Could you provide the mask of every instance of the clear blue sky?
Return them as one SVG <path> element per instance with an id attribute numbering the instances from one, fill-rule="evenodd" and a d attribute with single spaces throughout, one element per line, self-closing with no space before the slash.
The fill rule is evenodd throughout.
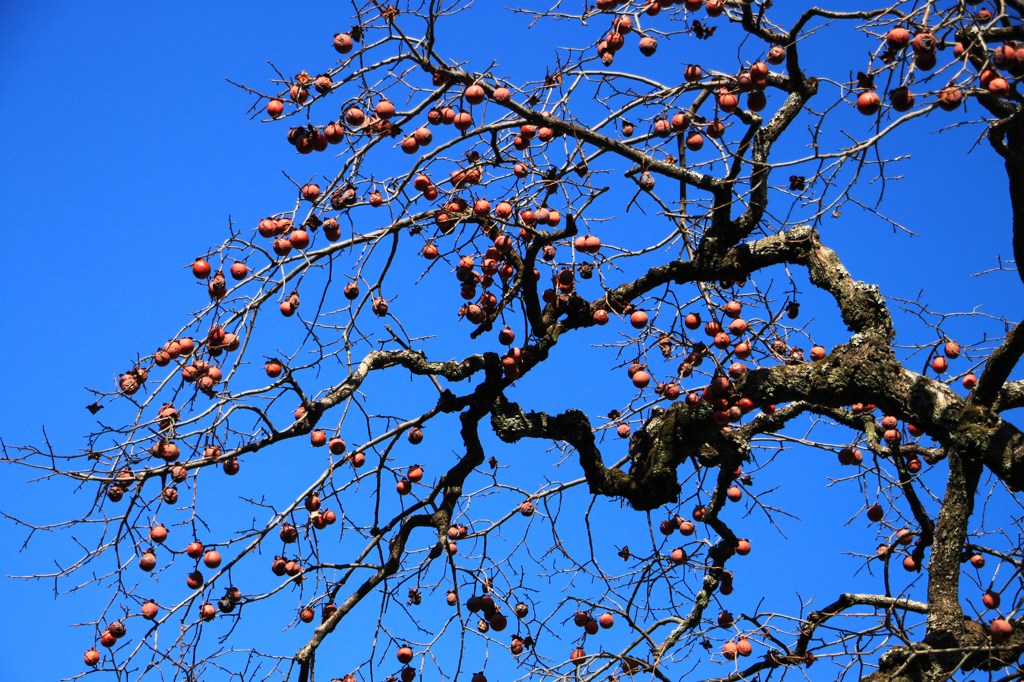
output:
<path id="1" fill-rule="evenodd" d="M 247 112 L 254 99 L 224 80 L 260 83 L 274 76 L 267 59 L 287 74 L 334 63 L 329 36 L 351 23 L 343 3 L 315 1 L 301 5 L 260 1 L 212 3 L 5 3 L 0 12 L 6 35 L 0 46 L 0 76 L 5 103 L 0 109 L 0 197 L 6 228 L 5 306 L 0 377 L 8 397 L 0 414 L 0 435 L 6 443 L 42 442 L 43 426 L 55 449 L 78 450 L 96 422 L 83 407 L 92 400 L 84 386 L 112 386 L 117 373 L 173 335 L 199 303 L 187 265 L 226 235 L 230 219 L 247 231 L 259 217 L 281 207 L 294 190 L 281 171 L 298 178 L 332 172 L 326 156 L 299 157 L 284 142 L 285 126 L 259 125 Z M 1010 256 L 1008 210 L 1002 165 L 973 128 L 936 135 L 934 117 L 889 147 L 911 155 L 898 172 L 907 178 L 886 188 L 890 212 L 919 235 L 911 238 L 851 209 L 824 229 L 856 277 L 879 284 L 890 297 L 927 300 L 939 313 L 973 310 L 1018 321 L 1024 314 L 1015 273 L 970 278 Z M 861 517 L 848 524 L 866 495 L 850 485 L 843 493 L 823 486 L 841 471 L 805 458 L 780 462 L 761 478 L 766 488 L 778 486 L 777 500 L 804 522 L 786 522 L 787 542 L 763 529 L 745 586 L 737 586 L 735 610 L 754 609 L 767 574 L 779 583 L 778 607 L 797 611 L 795 591 L 824 603 L 849 584 L 828 573 L 841 552 L 871 553 L 878 540 Z M 57 679 L 81 672 L 81 652 L 93 644 L 91 629 L 70 626 L 92 619 L 110 596 L 92 588 L 54 601 L 52 582 L 0 580 L 6 615 L 0 626 L 9 653 L 4 675 L 10 679 Z M 497 39 L 451 41 L 477 64 L 498 60 L 497 73 L 541 71 L 552 54 L 545 44 L 561 39 L 549 29 L 534 29 L 527 40 L 510 44 Z M 5 468 L 1 510 L 38 521 L 54 521 L 81 508 L 62 486 L 27 485 L 25 472 Z M 25 551 L 16 551 L 27 533 L 4 521 L 0 533 L 5 548 L 0 575 L 39 573 L 66 557 L 69 534 L 36 536 Z M 551 375 L 571 395 L 598 391 L 605 369 L 580 377 L 568 364 Z M 832 309 L 809 312 L 828 345 L 844 339 Z M 978 343 L 998 325 L 951 320 L 964 343 Z M 461 29 L 488 36 L 498 32 L 497 7 L 488 7 L 480 20 Z M 539 382 L 523 389 L 539 401 L 551 399 L 549 385 Z M 928 333 L 902 317 L 916 339 Z M 530 456 L 546 455 L 538 445 Z"/>

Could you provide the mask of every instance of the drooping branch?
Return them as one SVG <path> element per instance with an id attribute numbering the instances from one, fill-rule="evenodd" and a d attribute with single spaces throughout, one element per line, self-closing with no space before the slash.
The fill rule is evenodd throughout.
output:
<path id="1" fill-rule="evenodd" d="M 416 528 L 433 527 L 438 533 L 430 558 L 436 558 L 442 554 L 441 544 L 456 504 L 461 497 L 465 481 L 475 468 L 484 463 L 484 451 L 478 435 L 478 423 L 490 410 L 491 403 L 499 398 L 502 378 L 495 362 L 487 367 L 485 379 L 474 390 L 471 396 L 455 401 L 467 407 L 460 417 L 462 426 L 460 433 L 467 452 L 440 478 L 430 497 L 442 496 L 433 513 L 412 515 L 402 521 L 397 534 L 389 543 L 387 559 L 384 564 L 358 586 L 354 592 L 338 607 L 337 611 L 318 626 L 309 641 L 293 656 L 305 672 L 315 652 L 329 634 L 333 632 L 348 613 L 378 586 L 400 569 L 410 535 Z M 407 362 L 420 371 L 424 371 L 426 363 L 421 364 L 413 358 L 400 355 L 393 360 Z M 458 367 L 438 362 L 449 371 L 447 376 L 462 376 Z M 421 357 L 413 352 L 414 357 Z"/>
<path id="2" fill-rule="evenodd" d="M 645 485 L 655 485 L 655 480 L 636 481 L 625 472 L 607 467 L 596 444 L 589 420 L 585 414 L 577 410 L 572 410 L 553 416 L 537 412 L 526 412 L 517 404 L 509 401 L 503 396 L 498 396 L 494 403 L 491 419 L 491 425 L 496 435 L 504 442 L 514 443 L 525 437 L 548 439 L 569 443 L 576 450 L 592 493 L 614 497 L 623 497 L 630 501 L 640 503 L 647 495 L 654 494 L 651 490 L 645 489 Z"/>

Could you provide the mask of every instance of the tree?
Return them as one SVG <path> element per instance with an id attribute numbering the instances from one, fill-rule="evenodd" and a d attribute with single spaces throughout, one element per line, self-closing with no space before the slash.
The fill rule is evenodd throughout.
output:
<path id="1" fill-rule="evenodd" d="M 1016 81 L 1024 67 L 1021 3 L 904 2 L 838 11 L 737 2 L 627 3 L 604 1 L 591 8 L 518 9 L 508 19 L 556 26 L 562 49 L 541 78 L 505 65 L 461 63 L 459 38 L 476 8 L 441 2 L 359 5 L 319 67 L 250 87 L 254 112 L 301 154 L 323 154 L 327 177 L 303 177 L 191 265 L 203 303 L 169 341 L 120 369 L 114 386 L 96 391 L 89 409 L 101 416 L 82 453 L 34 445 L 6 446 L 6 462 L 74 482 L 90 508 L 48 527 L 80 542 L 81 554 L 54 577 L 112 591 L 107 609 L 96 615 L 87 664 L 124 678 L 155 675 L 197 679 L 220 669 L 248 678 L 465 676 L 486 667 L 493 678 L 634 675 L 646 678 L 749 679 L 765 670 L 796 677 L 812 664 L 831 678 L 932 680 L 1014 665 L 1022 653 L 1019 500 L 1024 474 L 1021 432 L 1005 414 L 1020 405 L 1022 386 L 1011 378 L 1024 347 L 1024 330 L 980 314 L 944 314 L 919 299 L 894 302 L 843 264 L 866 245 L 831 226 L 879 221 L 898 230 L 930 230 L 893 217 L 906 140 L 940 128 L 981 136 L 1004 161 L 1012 213 L 1005 244 L 1021 231 L 1021 116 Z M 793 605 L 744 564 L 784 538 L 800 496 L 813 497 L 823 517 L 834 504 L 858 520 L 855 574 L 835 594 Z M 835 479 L 834 487 L 776 495 L 764 485 L 792 456 Z M 40 530 L 27 511 L 17 512 L 22 526 Z"/>

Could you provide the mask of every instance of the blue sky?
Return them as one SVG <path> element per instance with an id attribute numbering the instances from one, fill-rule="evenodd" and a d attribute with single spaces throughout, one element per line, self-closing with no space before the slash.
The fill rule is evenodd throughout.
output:
<path id="1" fill-rule="evenodd" d="M 117 373 L 173 335 L 203 301 L 187 268 L 194 258 L 222 240 L 232 220 L 245 230 L 294 195 L 289 179 L 331 174 L 330 158 L 295 155 L 284 141 L 285 125 L 262 125 L 252 119 L 253 98 L 224 80 L 261 83 L 274 76 L 267 59 L 286 74 L 335 63 L 329 36 L 351 23 L 342 3 L 315 2 L 297 6 L 265 2 L 146 4 L 111 2 L 100 6 L 65 2 L 50 5 L 6 3 L 0 10 L 8 34 L 0 46 L 0 75 L 6 102 L 0 111 L 0 154 L 4 160 L 0 200 L 7 222 L 6 308 L 0 376 L 10 395 L 0 416 L 0 434 L 6 444 L 41 443 L 43 432 L 58 451 L 78 450 L 96 423 L 84 408 L 93 399 L 84 386 L 112 386 Z M 1001 165 L 974 127 L 932 133 L 946 122 L 931 116 L 886 145 L 887 152 L 910 155 L 894 171 L 905 178 L 885 187 L 886 206 L 917 235 L 901 234 L 851 207 L 821 228 L 857 278 L 879 284 L 890 298 L 926 301 L 939 314 L 975 310 L 986 316 L 1021 319 L 1020 282 L 1012 271 L 972 278 L 1010 256 L 1008 205 Z M 757 573 L 778 576 L 777 606 L 795 612 L 805 589 L 828 601 L 847 584 L 824 570 L 838 560 L 852 572 L 858 564 L 842 552 L 871 553 L 877 538 L 857 514 L 866 494 L 852 482 L 824 488 L 840 472 L 820 452 L 778 457 L 759 479 L 801 523 L 785 521 L 782 535 L 772 535 L 754 513 L 751 528 L 761 532 L 747 583 L 737 585 L 735 610 L 754 609 L 763 587 Z M 81 672 L 81 652 L 93 643 L 91 628 L 72 625 L 93 620 L 111 596 L 93 588 L 53 600 L 53 581 L 18 582 L 0 581 L 9 616 L 0 627 L 12 655 L 5 666 L 10 678 L 57 679 Z M 563 34 L 549 28 L 534 28 L 522 38 L 501 39 L 521 24 L 488 5 L 483 12 L 458 18 L 442 45 L 482 68 L 496 60 L 495 73 L 542 74 Z M 550 373 L 523 387 L 521 395 L 554 410 L 607 393 L 608 356 L 597 371 L 589 367 L 597 353 L 559 347 Z M 71 487 L 27 482 L 28 472 L 6 468 L 2 511 L 46 524 L 80 511 L 82 494 L 70 498 Z M 6 547 L 0 574 L 44 573 L 69 555 L 70 534 L 37 534 L 23 552 L 17 550 L 27 533 L 6 522 L 0 529 Z M 804 308 L 826 346 L 844 340 L 834 312 L 809 293 Z M 988 319 L 953 318 L 946 325 L 966 345 L 984 346 L 1001 325 Z M 539 445 L 500 451 L 504 460 L 528 459 L 515 481 L 525 487 L 536 483 L 533 462 L 558 457 Z M 424 330 L 442 316 L 408 290 L 398 290 L 398 305 Z M 641 529 L 605 499 L 594 506 L 615 532 L 616 547 Z M 910 315 L 901 316 L 901 343 L 928 341 L 929 331 Z M 405 381 L 380 380 L 381 389 L 402 399 Z M 850 46 L 842 54 L 857 71 L 863 53 Z M 604 404 L 618 405 L 626 396 L 622 385 Z M 458 447 L 436 427 L 440 449 Z M 666 81 L 681 60 L 664 59 Z M 584 507 L 588 499 L 580 492 L 570 502 Z"/>

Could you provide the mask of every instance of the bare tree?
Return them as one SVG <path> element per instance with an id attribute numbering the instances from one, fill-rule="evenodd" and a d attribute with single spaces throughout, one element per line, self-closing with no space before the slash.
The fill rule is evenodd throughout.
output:
<path id="1" fill-rule="evenodd" d="M 967 128 L 1004 158 L 1012 212 L 1004 231 L 1019 264 L 1024 243 L 1024 120 L 1015 83 L 1024 71 L 1024 2 L 909 0 L 845 10 L 781 7 L 741 0 L 566 1 L 509 11 L 565 43 L 543 77 L 525 77 L 511 65 L 472 66 L 452 52 L 451 26 L 473 26 L 473 3 L 424 0 L 388 4 L 355 2 L 354 17 L 316 68 L 251 87 L 254 112 L 302 154 L 325 153 L 331 176 L 295 179 L 296 194 L 269 199 L 258 224 L 239 226 L 190 268 L 202 284 L 204 303 L 167 343 L 124 368 L 88 409 L 103 417 L 80 454 L 39 446 L 5 446 L 5 462 L 78 483 L 87 511 L 45 528 L 18 512 L 25 529 L 61 532 L 80 555 L 50 576 L 72 588 L 109 589 L 108 608 L 87 618 L 96 633 L 85 663 L 120 679 L 199 679 L 218 670 L 245 679 L 463 678 L 491 666 L 521 678 L 761 679 L 825 675 L 828 679 L 949 680 L 979 669 L 1009 681 L 1024 647 L 1019 618 L 1024 434 L 1003 414 L 1024 404 L 1024 384 L 1010 378 L 1024 349 L 1021 327 L 978 314 L 942 315 L 920 300 L 896 302 L 846 268 L 825 224 L 849 210 L 909 232 L 886 212 L 905 158 L 896 141 L 943 128 Z M 835 476 L 835 487 L 803 492 L 825 508 L 841 486 L 858 494 L 878 547 L 851 548 L 862 568 L 835 594 L 793 606 L 765 587 L 762 600 L 729 607 L 733 585 L 767 580 L 744 569 L 744 556 L 782 534 L 751 539 L 751 527 L 786 523 L 786 505 L 754 482 L 792 452 Z M 821 58 L 840 43 L 864 47 L 859 66 Z M 959 346 L 948 329 L 967 325 L 976 341 Z M 676 49 L 687 67 L 659 57 Z M 807 300 L 823 315 L 808 321 Z"/>

